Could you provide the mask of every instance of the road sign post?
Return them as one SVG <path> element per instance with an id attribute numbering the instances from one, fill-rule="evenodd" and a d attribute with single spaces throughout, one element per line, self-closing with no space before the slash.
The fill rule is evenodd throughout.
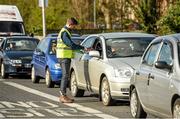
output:
<path id="1" fill-rule="evenodd" d="M 39 7 L 42 7 L 42 17 L 43 31 L 43 37 L 47 36 L 46 35 L 46 26 L 45 13 L 45 7 L 49 6 L 48 5 L 48 0 L 39 0 Z"/>

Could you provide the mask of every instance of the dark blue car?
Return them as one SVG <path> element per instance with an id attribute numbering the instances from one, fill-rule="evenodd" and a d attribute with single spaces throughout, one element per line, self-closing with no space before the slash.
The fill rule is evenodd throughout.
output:
<path id="1" fill-rule="evenodd" d="M 33 54 L 32 65 L 32 69 L 31 78 L 33 83 L 39 83 L 39 82 L 41 78 L 45 79 L 46 84 L 48 88 L 50 88 L 54 87 L 55 84 L 60 84 L 60 82 L 62 75 L 61 68 L 56 57 L 56 47 L 57 37 L 46 37 L 40 41 L 38 45 Z M 72 39 L 75 43 L 80 44 L 83 40 L 83 38 L 79 37 L 73 37 Z"/>
<path id="2" fill-rule="evenodd" d="M 39 41 L 38 39 L 27 36 L 9 36 L 7 37 L 1 38 L 0 43 L 0 64 L 1 78 L 8 78 L 9 75 L 14 75 L 21 74 L 30 75 L 31 73 L 31 62 L 34 49 L 36 48 Z"/>

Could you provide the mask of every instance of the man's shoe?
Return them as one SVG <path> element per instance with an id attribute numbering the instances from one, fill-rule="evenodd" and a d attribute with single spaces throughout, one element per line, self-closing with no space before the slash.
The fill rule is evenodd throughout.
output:
<path id="1" fill-rule="evenodd" d="M 62 103 L 73 103 L 74 101 L 74 100 L 69 98 L 69 97 L 63 95 L 59 97 L 59 101 Z"/>

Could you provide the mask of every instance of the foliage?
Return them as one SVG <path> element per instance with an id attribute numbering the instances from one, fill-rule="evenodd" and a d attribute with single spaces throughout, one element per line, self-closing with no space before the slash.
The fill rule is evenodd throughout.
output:
<path id="1" fill-rule="evenodd" d="M 155 33 L 156 31 L 157 25 L 156 27 L 156 22 L 159 18 L 157 3 L 157 0 L 138 0 L 140 1 L 136 4 L 138 5 L 135 5 L 135 2 L 130 0 L 128 0 L 128 2 L 132 8 L 137 19 L 144 31 L 148 32 L 149 33 Z"/>
<path id="2" fill-rule="evenodd" d="M 180 31 L 180 1 L 177 1 L 175 4 L 170 6 L 166 15 L 161 18 L 162 19 L 158 21 L 159 31 L 160 34 L 166 34 L 175 33 L 179 33 Z"/>
<path id="3" fill-rule="evenodd" d="M 38 0 L 1 0 L 0 3 L 0 4 L 4 4 L 15 5 L 18 7 L 23 18 L 26 29 L 26 31 L 30 33 L 31 32 L 39 34 L 40 32 L 42 35 L 42 11 L 38 4 Z M 46 28 L 49 29 L 60 29 L 65 23 L 66 19 L 72 15 L 73 14 L 69 11 L 71 10 L 70 3 L 66 0 L 48 0 L 48 6 L 49 7 L 45 8 L 46 14 Z"/>
<path id="4" fill-rule="evenodd" d="M 124 31 L 129 31 L 136 30 L 140 28 L 145 32 L 152 33 L 156 33 L 163 34 L 167 33 L 180 32 L 180 2 L 176 3 L 174 7 L 173 5 L 169 9 L 167 13 L 165 12 L 164 16 L 160 19 L 162 9 L 157 5 L 161 5 L 162 2 L 167 3 L 165 7 L 168 7 L 170 2 L 173 3 L 180 0 L 48 0 L 48 7 L 45 9 L 46 13 L 46 25 L 47 31 L 52 30 L 57 32 L 60 28 L 64 26 L 67 18 L 72 17 L 76 17 L 80 23 L 79 29 L 90 29 L 94 28 L 93 21 L 94 16 L 93 15 L 93 2 L 96 1 L 96 18 L 97 28 L 102 29 L 110 29 Z M 28 33 L 34 33 L 42 36 L 42 11 L 38 4 L 38 0 L 0 0 L 0 4 L 5 4 L 16 5 L 19 9 L 24 21 L 25 26 Z M 157 31 L 158 28 L 158 33 Z"/>

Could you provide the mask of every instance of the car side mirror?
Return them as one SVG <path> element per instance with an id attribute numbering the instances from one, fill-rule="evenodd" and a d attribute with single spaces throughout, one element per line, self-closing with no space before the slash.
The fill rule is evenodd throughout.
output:
<path id="1" fill-rule="evenodd" d="M 30 37 L 34 37 L 34 34 L 32 33 L 29 34 Z"/>
<path id="2" fill-rule="evenodd" d="M 146 60 L 142 60 L 142 64 L 145 64 L 146 62 Z"/>
<path id="3" fill-rule="evenodd" d="M 171 70 L 172 66 L 172 65 L 167 64 L 167 62 L 163 61 L 158 61 L 156 62 L 155 63 L 155 67 L 161 69 L 167 69 Z"/>
<path id="4" fill-rule="evenodd" d="M 94 57 L 100 58 L 100 54 L 99 51 L 89 51 L 89 56 Z"/>
<path id="5" fill-rule="evenodd" d="M 36 49 L 35 52 L 36 55 L 43 56 L 45 55 L 44 52 L 43 53 L 40 49 Z"/>

